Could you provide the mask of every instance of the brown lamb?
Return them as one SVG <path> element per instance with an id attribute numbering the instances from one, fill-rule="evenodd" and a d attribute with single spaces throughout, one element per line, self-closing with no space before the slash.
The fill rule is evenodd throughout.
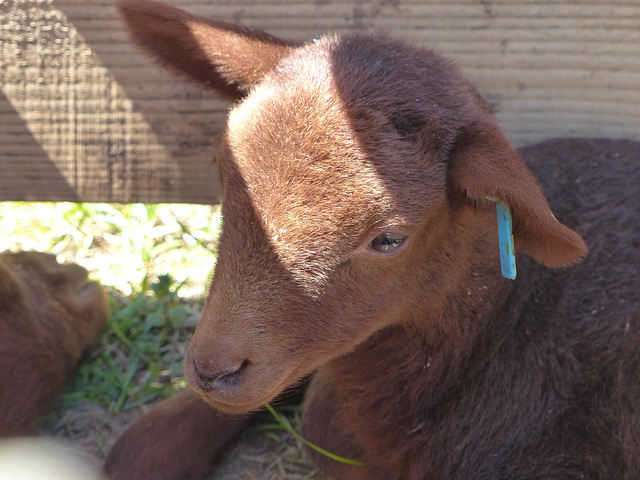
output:
<path id="1" fill-rule="evenodd" d="M 12 253 L 0 253 L 0 367 L 0 438 L 35 434 L 43 418 L 48 412 L 55 399 L 75 373 L 80 362 L 96 346 L 103 331 L 108 315 L 108 305 L 105 293 L 97 282 L 88 281 L 86 269 L 74 264 L 58 264 L 53 255 L 35 252 L 24 252 Z"/>
<path id="2" fill-rule="evenodd" d="M 119 0 L 118 5 L 134 41 L 169 67 L 235 100 L 217 147 L 217 159 L 223 190 L 223 226 L 216 269 L 201 319 L 185 360 L 185 376 L 194 392 L 177 399 L 144 417 L 118 441 L 105 466 L 114 479 L 193 479 L 203 476 L 210 461 L 247 422 L 247 417 L 230 415 L 256 410 L 311 372 L 315 372 L 304 401 L 303 434 L 312 442 L 339 455 L 365 462 L 365 466 L 346 465 L 309 451 L 319 470 L 339 480 L 492 479 L 640 479 L 640 144 L 631 141 L 557 140 L 521 150 L 528 168 L 502 134 L 488 106 L 452 63 L 430 50 L 414 47 L 379 34 L 330 35 L 300 46 L 259 31 L 204 18 L 149 0 Z M 495 205 L 488 197 L 496 197 L 511 207 L 519 277 L 514 281 L 501 277 Z M 195 394 L 223 413 L 204 407 Z"/>

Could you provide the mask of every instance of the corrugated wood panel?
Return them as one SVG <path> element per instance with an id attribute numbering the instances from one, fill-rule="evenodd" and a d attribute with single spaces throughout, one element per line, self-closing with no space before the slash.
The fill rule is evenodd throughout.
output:
<path id="1" fill-rule="evenodd" d="M 131 46 L 110 0 L 0 0 L 0 199 L 67 200 L 126 202 L 215 202 L 220 198 L 212 158 L 211 138 L 224 121 L 227 104 L 161 70 Z M 362 2 L 331 1 L 172 0 L 174 4 L 198 14 L 214 16 L 266 29 L 274 34 L 302 41 L 330 31 L 381 29 L 414 42 L 435 47 L 459 63 L 496 108 L 499 120 L 514 144 L 521 145 L 560 135 L 640 138 L 640 0 L 505 0 L 410 0 Z"/>

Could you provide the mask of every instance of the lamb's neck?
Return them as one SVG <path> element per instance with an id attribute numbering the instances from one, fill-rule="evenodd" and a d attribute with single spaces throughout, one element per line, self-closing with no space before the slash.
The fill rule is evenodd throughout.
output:
<path id="1" fill-rule="evenodd" d="M 416 390 L 418 383 L 422 398 L 430 398 L 435 402 L 451 388 L 462 382 L 485 364 L 498 348 L 512 327 L 516 313 L 504 307 L 517 290 L 515 282 L 502 278 L 499 263 L 488 270 L 486 257 L 479 256 L 479 261 L 469 262 L 470 268 L 456 282 L 457 287 L 448 292 L 442 306 L 434 311 L 427 305 L 412 304 L 406 309 L 403 321 L 387 327 L 376 333 L 352 352 L 330 363 L 326 368 L 326 373 L 348 390 L 352 387 L 366 389 L 383 381 L 387 385 L 397 384 L 394 389 L 383 391 L 398 392 L 407 389 Z"/>

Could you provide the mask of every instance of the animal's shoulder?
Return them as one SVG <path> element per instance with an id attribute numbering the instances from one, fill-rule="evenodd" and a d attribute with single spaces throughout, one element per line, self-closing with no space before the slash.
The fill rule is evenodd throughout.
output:
<path id="1" fill-rule="evenodd" d="M 524 324 L 536 324 L 548 320 L 564 335 L 570 337 L 582 332 L 586 343 L 604 345 L 615 348 L 640 329 L 640 142 L 625 140 L 581 139 L 559 139 L 522 149 L 520 153 L 537 177 L 554 213 L 561 221 L 581 234 L 590 249 L 588 255 L 580 264 L 564 269 L 552 270 L 536 265 L 528 259 L 521 259 L 523 270 L 522 280 L 528 299 L 524 312 L 528 319 Z"/>

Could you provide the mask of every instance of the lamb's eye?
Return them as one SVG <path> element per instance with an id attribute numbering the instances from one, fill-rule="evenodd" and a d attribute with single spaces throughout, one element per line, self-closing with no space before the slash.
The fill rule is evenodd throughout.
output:
<path id="1" fill-rule="evenodd" d="M 371 248 L 376 251 L 383 253 L 390 253 L 398 249 L 406 240 L 407 236 L 403 234 L 395 232 L 384 232 L 379 235 L 371 241 Z"/>

